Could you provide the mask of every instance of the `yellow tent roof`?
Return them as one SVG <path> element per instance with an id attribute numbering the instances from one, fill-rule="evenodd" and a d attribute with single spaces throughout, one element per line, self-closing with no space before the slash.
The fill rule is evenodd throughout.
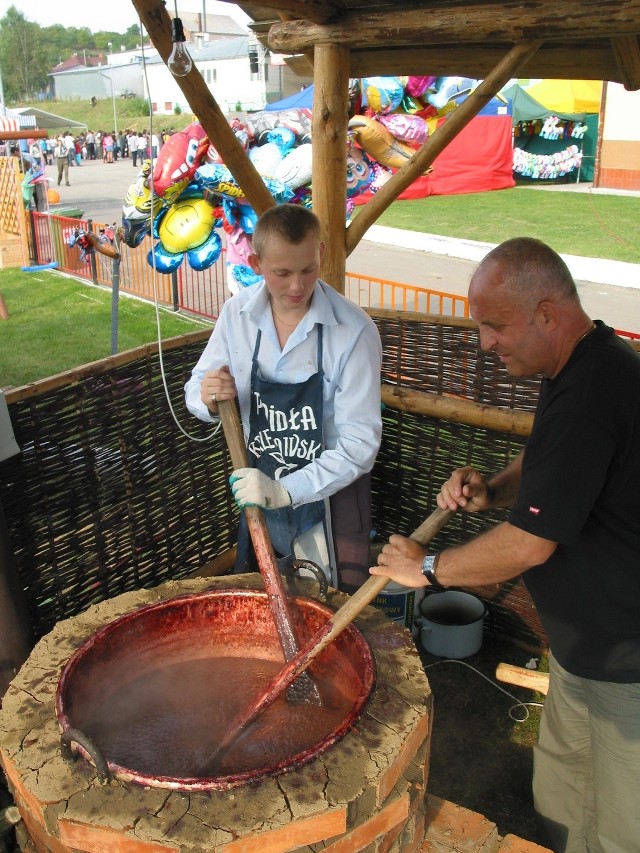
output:
<path id="1" fill-rule="evenodd" d="M 527 88 L 526 92 L 532 97 L 548 109 L 564 113 L 600 113 L 602 86 L 602 81 L 549 79 L 542 81 Z"/>

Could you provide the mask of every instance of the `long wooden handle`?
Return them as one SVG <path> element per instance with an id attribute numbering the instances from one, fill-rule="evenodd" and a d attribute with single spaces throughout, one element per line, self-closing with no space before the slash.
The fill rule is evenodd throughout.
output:
<path id="1" fill-rule="evenodd" d="M 253 544 L 258 564 L 274 619 L 285 660 L 290 661 L 298 651 L 298 644 L 281 574 L 279 570 L 263 512 L 260 507 L 247 507 L 244 509 L 249 534 Z M 232 399 L 218 402 L 218 411 L 234 469 L 248 467 L 248 455 L 236 400 Z"/>
<path id="2" fill-rule="evenodd" d="M 207 769 L 225 752 L 242 730 L 272 704 L 307 668 L 314 659 L 348 626 L 389 582 L 389 578 L 384 576 L 373 576 L 359 588 L 333 616 L 278 673 L 251 705 L 241 711 L 234 720 L 209 759 Z M 422 544 L 426 544 L 447 522 L 453 513 L 449 510 L 436 509 L 414 532 L 411 537 Z"/>
<path id="3" fill-rule="evenodd" d="M 343 631 L 381 591 L 389 583 L 390 578 L 386 576 L 371 576 L 348 600 L 335 614 L 330 621 L 331 629 L 327 635 L 321 639 L 322 646 L 317 652 L 314 648 L 313 658 Z M 423 545 L 425 545 L 444 527 L 454 513 L 450 510 L 444 510 L 437 508 L 409 537 Z"/>

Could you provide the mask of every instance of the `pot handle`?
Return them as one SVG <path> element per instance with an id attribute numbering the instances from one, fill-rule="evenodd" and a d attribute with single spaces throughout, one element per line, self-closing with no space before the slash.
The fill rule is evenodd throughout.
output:
<path id="1" fill-rule="evenodd" d="M 89 755 L 94 763 L 99 781 L 105 784 L 111 781 L 113 777 L 109 769 L 106 761 L 101 751 L 93 741 L 79 729 L 69 728 L 62 733 L 61 738 L 61 753 L 64 760 L 70 764 L 74 763 L 76 757 L 71 747 L 71 743 L 75 742 L 84 748 Z"/>
<path id="2" fill-rule="evenodd" d="M 429 632 L 432 630 L 432 626 L 428 625 L 423 617 L 419 616 L 414 619 L 414 623 L 421 631 L 425 630 Z"/>

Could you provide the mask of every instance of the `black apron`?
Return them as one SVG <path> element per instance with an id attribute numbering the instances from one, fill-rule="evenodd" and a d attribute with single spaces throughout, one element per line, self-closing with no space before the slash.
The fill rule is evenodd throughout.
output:
<path id="1" fill-rule="evenodd" d="M 322 429 L 324 372 L 322 367 L 323 351 L 323 327 L 319 323 L 317 357 L 318 371 L 303 382 L 282 384 L 265 380 L 259 376 L 258 355 L 262 336 L 259 329 L 252 359 L 248 452 L 250 464 L 276 481 L 291 472 L 304 467 L 318 457 L 323 450 Z M 300 535 L 325 519 L 325 505 L 323 499 L 294 508 L 288 507 L 276 510 L 265 510 L 264 515 L 276 557 L 293 557 L 293 542 Z M 255 560 L 244 513 L 241 514 L 235 572 L 255 571 Z"/>

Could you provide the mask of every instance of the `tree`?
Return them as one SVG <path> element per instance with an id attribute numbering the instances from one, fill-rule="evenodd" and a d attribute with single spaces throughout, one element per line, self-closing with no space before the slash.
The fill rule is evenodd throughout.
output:
<path id="1" fill-rule="evenodd" d="M 8 100 L 29 97 L 46 88 L 47 84 L 47 73 L 49 69 L 48 52 L 43 45 L 41 28 L 36 24 L 27 20 L 23 14 L 12 5 L 0 22 L 0 57 L 5 95 Z"/>

